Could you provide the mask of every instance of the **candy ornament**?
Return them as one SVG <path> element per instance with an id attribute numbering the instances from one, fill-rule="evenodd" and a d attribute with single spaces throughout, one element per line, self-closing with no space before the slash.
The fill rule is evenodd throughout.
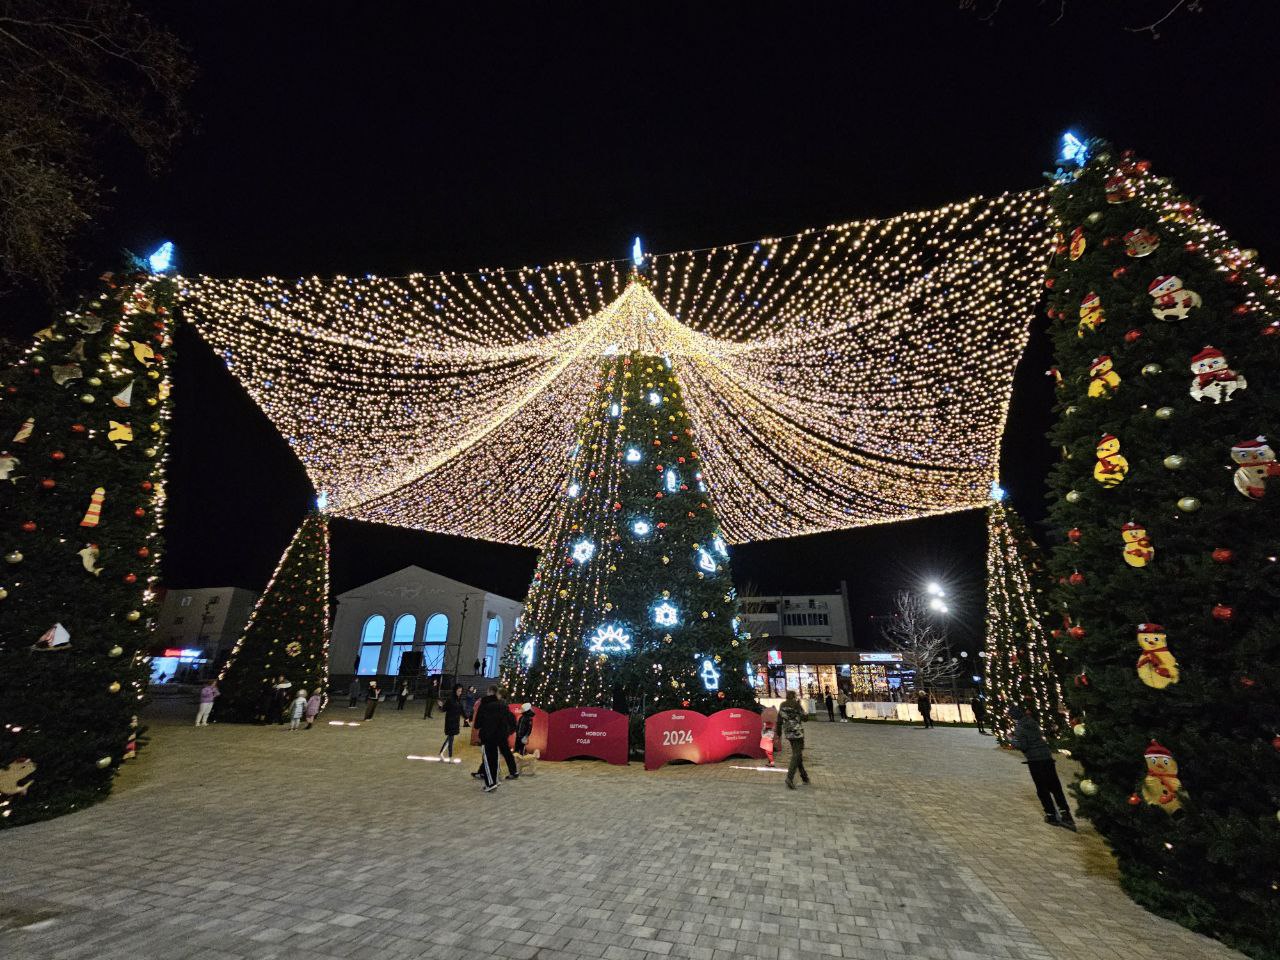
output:
<path id="1" fill-rule="evenodd" d="M 80 523 L 80 527 L 95 527 L 99 525 L 101 511 L 105 498 L 105 487 L 97 487 L 92 494 L 87 510 Z"/>

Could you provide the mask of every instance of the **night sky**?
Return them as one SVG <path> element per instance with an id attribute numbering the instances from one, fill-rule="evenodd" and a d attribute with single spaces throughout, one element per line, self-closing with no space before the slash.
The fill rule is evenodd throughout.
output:
<path id="1" fill-rule="evenodd" d="M 1068 0 L 1064 21 L 1050 25 L 1059 4 L 1009 0 L 990 26 L 949 0 L 865 4 L 689 3 L 257 3 L 142 3 L 187 41 L 202 73 L 189 100 L 195 126 L 158 178 L 113 158 L 114 208 L 90 243 L 97 265 L 111 266 L 121 248 L 146 252 L 164 238 L 179 244 L 182 271 L 220 276 L 403 274 L 625 256 L 635 233 L 653 253 L 743 240 L 1037 186 L 1067 127 L 1135 148 L 1274 268 L 1280 255 L 1275 189 L 1276 13 L 1249 13 L 1275 4 L 1205 1 L 1206 13 L 1173 18 L 1158 41 L 1123 29 L 1157 17 L 1171 2 Z M 279 437 L 204 344 L 188 330 L 179 336 L 165 571 L 170 586 L 239 585 L 260 589 L 313 497 L 302 470 Z M 877 645 L 866 616 L 886 609 L 892 591 L 935 576 L 949 580 L 970 649 L 981 626 L 985 524 L 977 513 L 737 548 L 733 557 L 737 582 L 767 592 L 825 592 L 849 580 L 858 640 Z M 528 550 L 341 521 L 334 523 L 333 582 L 337 592 L 412 563 L 519 599 L 536 557 Z M 1018 509 L 1034 522 L 1043 515 L 1050 397 L 1048 341 L 1039 325 L 1018 377 L 1004 460 L 1004 479 Z"/>

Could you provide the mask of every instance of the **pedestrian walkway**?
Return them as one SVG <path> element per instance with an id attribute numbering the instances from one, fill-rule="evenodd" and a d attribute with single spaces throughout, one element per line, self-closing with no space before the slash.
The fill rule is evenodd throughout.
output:
<path id="1" fill-rule="evenodd" d="M 470 776 L 479 752 L 467 747 L 455 766 L 405 759 L 438 751 L 442 726 L 415 711 L 380 711 L 373 723 L 337 727 L 327 721 L 358 721 L 363 712 L 337 707 L 311 731 L 220 725 L 199 729 L 163 717 L 150 719 L 153 742 L 125 772 L 109 802 L 70 817 L 0 833 L 0 955 L 10 960 L 294 960 L 506 957 L 545 960 L 687 958 L 930 960 L 1219 960 L 1240 955 L 1137 908 L 1119 890 L 1111 858 L 1086 824 L 1078 835 L 1044 825 L 1025 767 L 974 730 L 812 722 L 806 759 L 814 785 L 786 792 L 779 773 L 754 770 L 755 761 L 646 771 L 591 762 L 540 765 L 537 773 L 484 796 Z"/>

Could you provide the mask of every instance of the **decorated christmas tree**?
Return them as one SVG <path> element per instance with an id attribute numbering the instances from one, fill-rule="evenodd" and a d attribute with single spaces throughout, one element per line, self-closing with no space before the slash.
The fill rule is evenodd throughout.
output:
<path id="1" fill-rule="evenodd" d="M 1268 437 L 1280 437 L 1280 310 L 1273 277 L 1144 162 L 1101 143 L 1069 139 L 1050 193 L 1061 236 L 1047 278 L 1059 381 L 1059 420 L 1051 435 L 1064 456 L 1051 475 L 1051 519 L 1062 539 L 1050 565 L 1068 616 L 1063 645 L 1076 680 L 1067 687 L 1077 734 L 1071 751 L 1085 769 L 1078 787 L 1081 811 L 1111 843 L 1129 893 L 1151 908 L 1263 956 L 1275 956 L 1280 937 L 1280 590 L 1280 493 L 1270 481 L 1280 474 Z"/>
<path id="2" fill-rule="evenodd" d="M 137 719 L 148 677 L 147 650 L 158 570 L 169 387 L 167 372 L 175 283 L 136 265 L 129 273 L 103 276 L 97 293 L 39 332 L 21 360 L 0 377 L 0 692 L 0 827 L 46 818 L 87 805 L 107 795 L 119 764 L 135 754 L 139 732 Z M 153 257 L 157 272 L 168 267 Z"/>
<path id="3" fill-rule="evenodd" d="M 602 361 L 594 399 L 578 425 L 575 448 L 568 452 L 563 498 L 535 573 L 518 633 L 504 658 L 503 680 L 515 700 L 529 700 L 547 710 L 580 705 L 612 706 L 623 699 L 636 716 L 684 706 L 704 712 L 755 703 L 746 675 L 747 642 L 737 631 L 736 602 L 725 542 L 721 536 L 680 388 L 666 358 L 634 352 Z"/>
<path id="4" fill-rule="evenodd" d="M 310 513 L 298 529 L 254 608 L 244 631 L 218 678 L 221 695 L 216 702 L 215 718 L 247 723 L 270 713 L 272 685 L 282 676 L 291 683 L 290 693 L 320 690 L 322 698 L 327 698 L 329 625 L 328 522 L 323 512 Z"/>
<path id="5" fill-rule="evenodd" d="M 987 603 L 984 681 L 991 726 L 1002 742 L 1007 742 L 1013 726 L 1006 713 L 1009 705 L 1021 705 L 1036 716 L 1047 737 L 1055 738 L 1066 732 L 1066 710 L 1050 635 L 1047 627 L 1048 577 L 1042 554 L 1013 508 L 996 498 L 988 509 Z"/>

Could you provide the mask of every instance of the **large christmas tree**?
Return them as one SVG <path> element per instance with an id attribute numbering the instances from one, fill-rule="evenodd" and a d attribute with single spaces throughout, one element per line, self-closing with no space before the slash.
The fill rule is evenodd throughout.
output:
<path id="1" fill-rule="evenodd" d="M 1048 611 L 1048 574 L 1039 548 L 1029 535 L 1024 524 L 1012 507 L 995 499 L 988 509 L 987 606 L 984 680 L 991 725 L 997 736 L 1006 743 L 1013 727 L 1006 713 L 1009 705 L 1020 705 L 1034 713 L 1047 736 L 1054 739 L 1066 731 L 1066 710 L 1050 633 L 1046 626 Z"/>
<path id="2" fill-rule="evenodd" d="M 21 361 L 0 378 L 0 694 L 0 827 L 46 818 L 84 806 L 107 795 L 119 764 L 136 751 L 139 711 L 148 675 L 147 651 L 158 568 L 169 386 L 167 372 L 175 283 L 137 268 L 127 274 L 103 275 L 99 291 L 39 333 Z"/>
<path id="3" fill-rule="evenodd" d="M 219 678 L 220 696 L 215 705 L 215 718 L 246 723 L 265 712 L 261 707 L 269 700 L 271 686 L 281 675 L 292 683 L 291 692 L 320 690 L 323 697 L 327 697 L 329 624 L 328 595 L 328 520 L 322 512 L 310 513 L 298 529 L 254 608 L 245 628 Z"/>
<path id="4" fill-rule="evenodd" d="M 517 635 L 504 660 L 503 681 L 516 700 L 527 699 L 547 710 L 580 705 L 612 706 L 622 697 L 639 716 L 683 706 L 706 712 L 755 703 L 746 675 L 747 642 L 738 632 L 735 597 L 725 542 L 720 534 L 681 391 L 667 359 L 635 352 L 603 360 L 592 404 L 579 423 L 576 446 L 569 453 L 562 504 L 535 573 Z"/>
<path id="5" fill-rule="evenodd" d="M 1075 718 L 1084 721 L 1071 751 L 1084 766 L 1079 805 L 1116 852 L 1126 887 L 1140 903 L 1264 957 L 1280 955 L 1280 620 L 1280 494 L 1270 482 L 1280 474 L 1268 437 L 1280 437 L 1280 309 L 1273 278 L 1147 164 L 1102 143 L 1069 140 L 1050 193 L 1061 236 L 1047 279 L 1060 384 L 1059 421 L 1052 434 L 1064 457 L 1053 473 L 1051 519 L 1062 539 L 1051 557 L 1060 599 L 1070 615 L 1063 644 L 1078 680 L 1067 688 Z"/>

